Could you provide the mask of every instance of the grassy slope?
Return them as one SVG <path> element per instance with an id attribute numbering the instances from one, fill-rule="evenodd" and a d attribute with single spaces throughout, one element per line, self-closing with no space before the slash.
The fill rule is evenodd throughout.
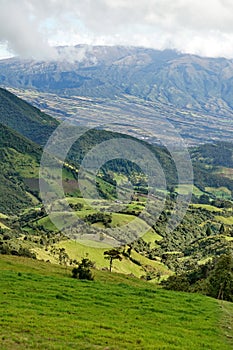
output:
<path id="1" fill-rule="evenodd" d="M 0 256 L 0 263 L 1 272 L 0 279 L 1 290 L 0 346 L 1 350 L 29 349 L 68 349 L 112 349 L 162 349 L 177 350 L 194 349 L 198 350 L 209 349 L 219 350 L 230 349 L 232 345 L 227 338 L 231 336 L 229 325 L 232 313 L 232 305 L 227 303 L 220 306 L 216 300 L 195 294 L 178 293 L 159 289 L 149 284 L 139 280 L 112 273 L 94 271 L 96 280 L 92 282 L 75 280 L 70 278 L 70 272 L 61 267 L 22 258 Z"/>
<path id="2" fill-rule="evenodd" d="M 206 204 L 192 204 L 192 207 L 195 208 L 200 208 L 205 209 L 211 212 L 222 212 L 222 209 L 220 208 L 218 208 L 212 205 Z"/>
<path id="3" fill-rule="evenodd" d="M 215 216 L 215 218 L 218 222 L 219 221 L 224 224 L 229 225 L 233 225 L 233 216 L 227 217 L 219 216 Z"/>
<path id="4" fill-rule="evenodd" d="M 156 240 L 161 240 L 162 238 L 161 236 L 156 233 L 155 232 L 155 231 L 151 229 L 152 230 L 150 230 L 143 235 L 142 237 L 145 242 L 150 243 L 150 247 L 152 248 L 157 247 L 156 243 L 153 242 Z"/>
<path id="5" fill-rule="evenodd" d="M 4 224 L 0 221 L 0 228 L 3 229 L 9 229 L 9 227 Z"/>
<path id="6" fill-rule="evenodd" d="M 98 248 L 86 245 L 83 245 L 78 242 L 74 241 L 63 241 L 58 244 L 58 247 L 63 247 L 71 258 L 74 259 L 81 260 L 82 257 L 88 256 L 88 258 L 95 262 L 97 268 L 105 268 L 109 267 L 109 261 L 104 258 L 104 251 L 108 250 L 105 248 Z M 137 277 L 141 277 L 144 273 L 142 267 L 131 262 L 129 259 L 123 258 L 122 261 L 115 260 L 113 263 L 113 271 L 115 272 L 129 274 L 133 274 Z M 150 265 L 160 270 L 164 273 L 169 273 L 168 269 L 163 265 L 157 262 L 148 259 L 135 252 L 132 252 L 132 256 L 139 261 L 144 265 Z"/>

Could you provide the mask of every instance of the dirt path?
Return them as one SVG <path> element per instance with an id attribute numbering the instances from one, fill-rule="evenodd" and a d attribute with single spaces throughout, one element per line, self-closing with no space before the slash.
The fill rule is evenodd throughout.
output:
<path id="1" fill-rule="evenodd" d="M 220 325 L 222 329 L 223 335 L 226 337 L 229 344 L 229 349 L 233 349 L 233 303 L 228 302 L 224 301 L 219 301 L 219 303 L 222 313 L 222 317 L 220 321 Z"/>

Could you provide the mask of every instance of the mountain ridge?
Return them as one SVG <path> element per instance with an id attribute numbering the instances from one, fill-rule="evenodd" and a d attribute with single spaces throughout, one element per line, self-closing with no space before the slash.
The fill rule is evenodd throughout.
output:
<path id="1" fill-rule="evenodd" d="M 87 124 L 93 121 L 100 124 L 117 120 L 118 116 L 124 114 L 128 123 L 132 120 L 140 125 L 151 123 L 160 118 L 165 119 L 173 124 L 184 139 L 191 145 L 208 142 L 212 140 L 232 140 L 233 132 L 233 93 L 232 89 L 233 75 L 233 60 L 222 58 L 209 58 L 186 54 L 170 50 L 161 51 L 157 50 L 131 47 L 106 47 L 81 45 L 73 48 L 65 47 L 59 48 L 63 58 L 57 61 L 39 61 L 21 60 L 16 58 L 0 61 L 0 84 L 18 95 L 44 111 L 62 120 L 67 119 L 74 119 L 78 122 Z M 134 116 L 126 114 L 131 106 L 135 106 Z M 128 133 L 127 127 L 123 133 Z"/>
<path id="2" fill-rule="evenodd" d="M 233 60 L 222 58 L 208 58 L 195 55 L 181 53 L 173 50 L 166 50 L 162 51 L 151 49 L 130 47 L 80 46 L 74 47 L 70 55 L 74 62 L 61 61 L 39 62 L 27 60 L 23 61 L 15 58 L 0 61 L 1 74 L 0 83 L 25 88 L 34 88 L 44 91 L 48 91 L 66 95 L 78 95 L 113 98 L 126 93 L 135 96 L 151 101 L 159 101 L 172 104 L 176 103 L 177 107 L 209 111 L 210 105 L 212 106 L 212 112 L 223 114 L 227 112 L 232 113 L 231 85 L 233 78 Z M 70 48 L 58 48 L 61 53 L 66 51 Z M 224 108 L 224 113 L 220 110 Z"/>

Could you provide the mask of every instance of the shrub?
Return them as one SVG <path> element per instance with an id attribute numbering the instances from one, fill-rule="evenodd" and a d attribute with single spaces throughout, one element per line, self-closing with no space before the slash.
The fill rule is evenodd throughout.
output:
<path id="1" fill-rule="evenodd" d="M 73 268 L 72 271 L 72 277 L 74 278 L 90 280 L 94 280 L 94 277 L 92 273 L 90 268 L 92 267 L 92 268 L 94 267 L 94 263 L 88 259 L 84 257 L 80 263 L 78 263 L 78 266 Z"/>

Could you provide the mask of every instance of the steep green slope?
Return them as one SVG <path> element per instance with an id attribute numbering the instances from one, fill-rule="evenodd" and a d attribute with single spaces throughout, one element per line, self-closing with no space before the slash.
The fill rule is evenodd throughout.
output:
<path id="1" fill-rule="evenodd" d="M 233 144 L 228 142 L 212 142 L 214 143 L 205 144 L 190 150 L 192 160 L 194 167 L 194 172 L 195 176 L 194 180 L 196 185 L 203 190 L 207 192 L 212 192 L 213 196 L 217 193 L 214 189 L 221 188 L 220 193 L 223 198 L 224 196 L 224 192 L 230 191 L 228 199 L 232 196 L 233 190 Z"/>
<path id="2" fill-rule="evenodd" d="M 21 153 L 28 154 L 28 153 L 39 161 L 41 156 L 41 153 L 42 149 L 37 145 L 31 141 L 27 138 L 23 136 L 19 133 L 8 127 L 0 123 L 0 142 L 1 148 L 12 148 L 16 151 Z"/>
<path id="3" fill-rule="evenodd" d="M 55 128 L 59 123 L 53 118 L 43 113 L 38 109 L 30 105 L 26 102 L 7 91 L 7 90 L 0 88 L 0 123 L 1 123 L 11 128 L 20 133 L 26 137 L 39 144 L 44 145 L 50 135 Z"/>
<path id="4" fill-rule="evenodd" d="M 229 314 L 233 314 L 231 305 L 222 302 L 221 309 L 218 301 L 203 296 L 162 290 L 152 285 L 136 279 L 111 273 L 94 271 L 96 281 L 81 281 L 70 278 L 71 273 L 69 269 L 38 262 L 28 259 L 4 256 L 0 258 L 1 277 L 0 334 L 0 346 L 2 350 L 25 349 L 68 349 L 128 350 L 139 349 L 152 350 L 160 349 L 175 350 L 204 349 L 227 350 L 232 346 L 232 332 Z"/>
<path id="5" fill-rule="evenodd" d="M 4 213 L 13 213 L 17 212 L 21 209 L 33 205 L 32 198 L 27 192 L 27 189 L 23 180 L 23 177 L 33 177 L 38 170 L 41 153 L 41 149 L 35 144 L 14 131 L 5 126 L 0 124 L 0 200 L 0 211 Z"/>

